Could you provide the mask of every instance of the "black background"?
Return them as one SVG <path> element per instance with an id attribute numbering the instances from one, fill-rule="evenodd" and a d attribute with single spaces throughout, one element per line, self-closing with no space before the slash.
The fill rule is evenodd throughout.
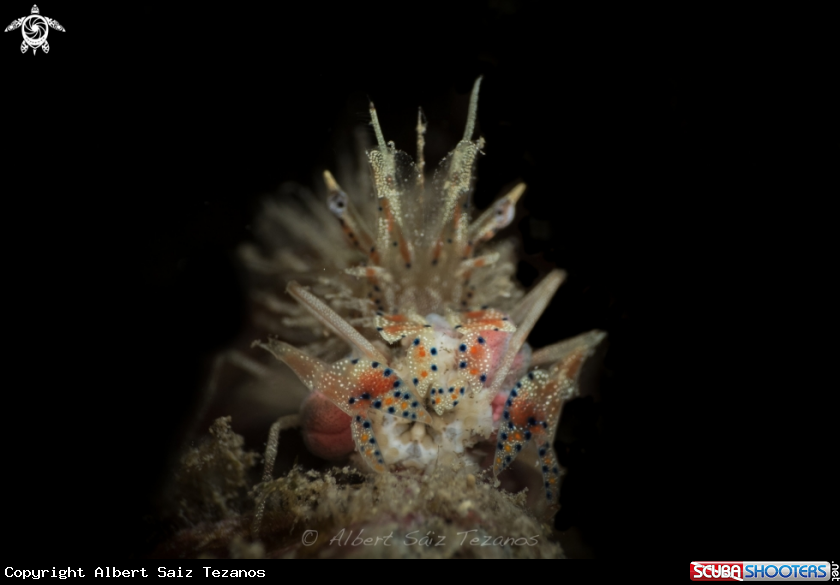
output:
<path id="1" fill-rule="evenodd" d="M 20 554 L 50 550 L 106 558 L 133 557 L 146 549 L 143 517 L 180 437 L 213 352 L 223 348 L 241 329 L 245 310 L 231 251 L 245 239 L 259 198 L 289 179 L 307 185 L 334 160 L 336 145 L 354 125 L 367 122 L 366 99 L 376 102 L 386 137 L 412 153 L 416 106 L 422 106 L 430 124 L 428 160 L 432 164 L 454 146 L 463 126 L 467 95 L 476 76 L 484 74 L 477 127 L 488 143 L 478 167 L 477 206 L 484 208 L 510 182 L 522 178 L 529 186 L 510 234 L 521 238 L 521 280 L 527 285 L 555 264 L 571 274 L 531 337 L 535 347 L 597 327 L 610 335 L 600 398 L 568 407 L 569 440 L 559 528 L 579 527 L 585 546 L 601 558 L 659 554 L 679 541 L 687 552 L 741 556 L 744 538 L 722 519 L 686 530 L 687 517 L 732 513 L 766 491 L 727 484 L 724 471 L 694 477 L 691 464 L 712 458 L 743 481 L 734 459 L 752 452 L 725 423 L 678 432 L 695 408 L 714 413 L 715 398 L 693 389 L 711 367 L 720 377 L 715 393 L 727 393 L 738 367 L 705 341 L 726 336 L 700 327 L 706 311 L 743 282 L 730 274 L 730 229 L 741 211 L 730 196 L 748 185 L 726 178 L 749 131 L 737 121 L 760 54 L 742 45 L 740 24 L 709 17 L 715 28 L 689 27 L 682 16 L 596 8 L 584 11 L 534 2 L 495 0 L 455 3 L 242 5 L 223 8 L 175 3 L 157 7 L 38 5 L 68 30 L 50 33 L 51 53 L 19 54 L 19 31 L 2 34 L 5 290 L 8 329 L 5 479 L 12 491 Z M 5 4 L 4 20 L 26 15 L 30 6 Z M 710 287 L 707 268 L 723 256 Z"/>

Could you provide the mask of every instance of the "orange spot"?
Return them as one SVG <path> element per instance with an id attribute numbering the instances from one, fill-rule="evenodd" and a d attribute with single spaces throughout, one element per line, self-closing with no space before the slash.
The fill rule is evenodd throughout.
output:
<path id="1" fill-rule="evenodd" d="M 426 354 L 425 350 L 421 349 L 418 352 L 418 356 L 421 357 L 421 358 L 426 356 Z"/>
<path id="2" fill-rule="evenodd" d="M 400 238 L 399 244 L 399 248 L 404 261 L 409 264 L 411 258 L 407 243 L 404 238 Z"/>
<path id="3" fill-rule="evenodd" d="M 471 375 L 476 375 L 478 374 L 478 370 L 476 369 L 471 369 L 470 372 Z"/>
<path id="4" fill-rule="evenodd" d="M 366 271 L 366 276 L 370 278 L 374 277 L 376 273 L 374 269 L 372 268 L 368 268 Z"/>
<path id="5" fill-rule="evenodd" d="M 477 260 L 475 263 L 475 267 L 483 267 L 485 263 L 485 261 L 483 260 Z"/>
<path id="6" fill-rule="evenodd" d="M 478 348 L 476 346 L 472 346 L 474 347 L 471 347 L 470 352 L 471 354 L 475 354 L 478 352 Z"/>
<path id="7" fill-rule="evenodd" d="M 422 371 L 420 374 L 422 378 L 426 378 L 428 374 L 426 371 Z"/>
<path id="8" fill-rule="evenodd" d="M 400 405 L 401 409 L 403 410 L 407 410 L 408 405 L 407 402 L 402 402 Z"/>
<path id="9" fill-rule="evenodd" d="M 510 409 L 511 422 L 518 427 L 528 427 L 528 419 L 532 417 L 538 420 L 543 418 L 534 404 L 526 400 L 515 400 Z"/>
<path id="10" fill-rule="evenodd" d="M 435 400 L 435 404 L 439 404 L 441 399 L 440 398 L 436 398 Z"/>
<path id="11" fill-rule="evenodd" d="M 522 439 L 522 435 L 518 432 L 516 432 L 513 436 L 516 441 L 521 441 Z"/>
<path id="12" fill-rule="evenodd" d="M 369 439 L 369 435 L 365 434 L 361 436 L 361 438 L 363 442 L 367 442 Z"/>
<path id="13" fill-rule="evenodd" d="M 505 451 L 509 453 L 510 451 L 511 453 L 511 448 L 510 444 L 506 444 L 504 447 Z"/>
<path id="14" fill-rule="evenodd" d="M 389 406 L 393 404 L 394 403 L 394 399 L 390 397 L 384 400 L 385 404 L 385 405 Z"/>

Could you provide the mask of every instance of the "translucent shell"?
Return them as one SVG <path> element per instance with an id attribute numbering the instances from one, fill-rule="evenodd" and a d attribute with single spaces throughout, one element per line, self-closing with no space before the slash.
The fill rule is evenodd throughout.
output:
<path id="1" fill-rule="evenodd" d="M 425 398 L 435 378 L 434 374 L 437 369 L 436 359 L 435 336 L 432 326 L 423 318 L 416 316 L 395 315 L 387 317 L 379 315 L 376 320 L 377 330 L 387 342 L 392 343 L 407 338 L 411 340 L 407 346 L 405 363 L 403 367 L 404 373 L 419 396 Z"/>

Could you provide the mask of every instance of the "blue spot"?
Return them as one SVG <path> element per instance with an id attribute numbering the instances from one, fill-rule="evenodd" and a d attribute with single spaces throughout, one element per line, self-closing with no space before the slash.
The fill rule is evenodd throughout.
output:
<path id="1" fill-rule="evenodd" d="M 467 362 L 463 361 L 459 363 L 459 367 L 463 369 L 464 368 L 466 368 L 467 364 Z"/>
<path id="2" fill-rule="evenodd" d="M 436 389 L 433 388 L 431 391 L 431 395 L 435 395 L 436 393 Z"/>
<path id="3" fill-rule="evenodd" d="M 415 341 L 414 339 L 413 343 L 415 346 L 419 345 L 420 341 L 420 338 L 415 338 Z"/>
<path id="4" fill-rule="evenodd" d="M 515 389 L 512 389 L 510 395 L 512 397 L 516 397 L 518 394 Z"/>
<path id="5" fill-rule="evenodd" d="M 518 443 L 515 447 L 515 448 L 517 452 L 521 451 L 522 446 L 519 444 Z"/>
<path id="6" fill-rule="evenodd" d="M 502 433 L 500 436 L 500 438 L 504 441 L 506 441 L 508 437 L 508 436 L 506 433 Z"/>
<path id="7" fill-rule="evenodd" d="M 552 499 L 552 494 L 549 490 L 547 493 L 547 499 L 550 500 Z"/>
<path id="8" fill-rule="evenodd" d="M 548 466 L 543 465 L 545 466 L 542 467 L 542 471 L 546 473 L 550 470 L 549 469 Z"/>
<path id="9" fill-rule="evenodd" d="M 415 408 L 417 407 L 419 403 L 417 401 L 413 401 L 411 405 L 414 409 Z"/>
<path id="10" fill-rule="evenodd" d="M 360 422 L 362 419 L 362 417 L 360 416 L 356 416 L 356 422 Z"/>
<path id="11" fill-rule="evenodd" d="M 402 394 L 398 391 L 397 391 L 395 392 L 394 393 L 394 397 L 399 398 L 401 395 Z M 395 382 L 395 386 L 396 388 L 399 384 L 399 382 Z"/>
<path id="12" fill-rule="evenodd" d="M 528 424 L 531 426 L 533 426 L 537 424 L 534 418 L 532 417 L 531 416 L 528 420 Z"/>
<path id="13" fill-rule="evenodd" d="M 465 394 L 465 388 L 461 387 L 463 388 L 460 388 L 460 394 L 463 395 Z"/>
<path id="14" fill-rule="evenodd" d="M 369 441 L 370 444 L 376 444 L 376 440 L 374 438 L 370 438 Z"/>
<path id="15" fill-rule="evenodd" d="M 363 423 L 363 427 L 366 429 L 370 428 L 371 425 L 370 422 L 367 421 Z"/>
<path id="16" fill-rule="evenodd" d="M 393 387 L 396 388 L 400 387 L 401 383 L 399 380 L 397 380 L 393 383 Z M 398 397 L 398 394 L 397 395 Z"/>
<path id="17" fill-rule="evenodd" d="M 377 362 L 372 362 L 371 365 L 373 368 L 377 368 L 379 365 L 379 363 Z"/>
<path id="18" fill-rule="evenodd" d="M 381 331 L 385 330 L 381 327 L 377 327 L 376 330 L 381 332 Z"/>
<path id="19" fill-rule="evenodd" d="M 388 413 L 392 413 L 391 414 L 395 413 L 395 408 L 393 407 L 389 407 L 388 409 Z"/>
<path id="20" fill-rule="evenodd" d="M 461 352 L 465 352 L 467 348 L 468 347 L 464 344 L 462 344 L 459 347 L 459 349 Z"/>
<path id="21" fill-rule="evenodd" d="M 477 340 L 480 344 L 484 344 L 485 343 L 485 339 L 482 337 L 478 337 L 478 340 Z"/>
<path id="22" fill-rule="evenodd" d="M 360 399 L 365 400 L 369 400 L 370 398 L 370 397 L 369 393 L 363 393 L 362 395 L 361 393 Z"/>
<path id="23" fill-rule="evenodd" d="M 545 449 L 541 449 L 539 450 L 539 454 L 541 457 L 545 456 L 546 452 L 546 450 Z"/>
<path id="24" fill-rule="evenodd" d="M 450 392 L 448 393 L 454 393 L 454 387 L 450 387 L 448 391 Z"/>
<path id="25" fill-rule="evenodd" d="M 453 328 L 456 329 L 460 328 L 463 326 L 459 324 L 460 325 L 457 325 Z"/>
<path id="26" fill-rule="evenodd" d="M 431 370 L 433 371 L 437 371 L 437 366 L 434 364 L 431 365 Z"/>
<path id="27" fill-rule="evenodd" d="M 502 443 L 498 443 L 497 445 L 497 449 L 501 450 L 503 449 L 503 445 Z"/>
<path id="28" fill-rule="evenodd" d="M 528 375 L 529 379 L 533 380 L 534 378 L 534 374 L 531 372 L 529 372 Z"/>
<path id="29" fill-rule="evenodd" d="M 373 453 L 377 456 L 381 455 L 382 454 L 378 451 L 376 451 Z"/>
<path id="30" fill-rule="evenodd" d="M 411 395 L 407 392 L 406 391 L 403 395 L 403 398 L 407 400 L 410 399 Z"/>
<path id="31" fill-rule="evenodd" d="M 381 408 L 381 401 L 377 401 L 373 403 L 373 407 L 377 409 Z"/>
<path id="32" fill-rule="evenodd" d="M 353 398 L 351 397 L 348 401 L 348 403 L 352 405 L 353 404 L 355 403 L 355 398 Z"/>
<path id="33" fill-rule="evenodd" d="M 547 428 L 547 422 L 543 421 L 542 424 L 543 428 Z"/>
<path id="34" fill-rule="evenodd" d="M 412 419 L 416 420 L 417 417 L 416 414 L 412 414 L 411 417 Z"/>
<path id="35" fill-rule="evenodd" d="M 455 401 L 453 401 L 453 406 L 457 406 L 458 402 L 457 400 Z"/>
<path id="36" fill-rule="evenodd" d="M 511 422 L 508 423 L 508 428 L 511 429 L 515 428 L 514 427 L 514 424 Z"/>
<path id="37" fill-rule="evenodd" d="M 550 484 L 549 482 L 545 482 L 544 485 L 545 488 L 550 488 Z"/>
<path id="38" fill-rule="evenodd" d="M 506 462 L 510 462 L 511 461 L 511 457 L 510 456 L 506 456 L 505 459 Z"/>
<path id="39" fill-rule="evenodd" d="M 437 352 L 436 348 L 432 347 L 430 351 L 431 355 L 435 356 L 436 354 L 437 356 Z"/>
<path id="40" fill-rule="evenodd" d="M 554 474 L 558 474 L 559 471 L 557 467 L 553 467 L 553 469 L 552 470 Z"/>
<path id="41" fill-rule="evenodd" d="M 530 440 L 532 436 L 531 432 L 530 431 L 526 431 L 524 435 L 526 440 Z"/>
<path id="42" fill-rule="evenodd" d="M 352 361 L 351 359 L 351 364 L 355 364 L 354 365 L 360 360 L 357 359 L 353 359 Z"/>
<path id="43" fill-rule="evenodd" d="M 390 376 L 392 372 L 390 369 L 386 368 L 383 373 L 385 377 L 389 377 Z"/>
<path id="44" fill-rule="evenodd" d="M 507 411 L 506 410 L 503 414 L 503 415 L 506 420 L 509 419 L 509 412 Z"/>
<path id="45" fill-rule="evenodd" d="M 417 385 L 419 381 L 418 378 L 413 378 L 413 384 L 416 386 Z"/>
<path id="46" fill-rule="evenodd" d="M 516 386 L 517 388 L 521 388 L 522 386 L 521 382 L 517 382 Z"/>
<path id="47" fill-rule="evenodd" d="M 508 407 L 512 405 L 512 403 L 511 399 L 508 399 L 505 404 L 507 405 L 505 406 L 509 406 Z"/>
<path id="48" fill-rule="evenodd" d="M 487 377 L 486 374 L 482 374 L 480 377 L 480 381 L 482 382 L 486 382 Z"/>
<path id="49" fill-rule="evenodd" d="M 408 411 L 404 411 L 402 414 L 403 417 L 408 417 L 409 415 Z"/>

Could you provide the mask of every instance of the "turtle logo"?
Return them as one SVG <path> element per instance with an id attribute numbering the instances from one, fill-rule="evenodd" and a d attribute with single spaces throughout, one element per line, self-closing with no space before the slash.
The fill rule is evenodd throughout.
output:
<path id="1" fill-rule="evenodd" d="M 24 40 L 20 47 L 22 53 L 26 52 L 28 48 L 32 47 L 34 55 L 39 47 L 44 53 L 48 53 L 50 48 L 47 39 L 49 28 L 50 27 L 64 33 L 65 29 L 57 21 L 40 15 L 37 5 L 33 5 L 30 15 L 13 21 L 3 32 L 7 32 L 21 27 Z"/>

